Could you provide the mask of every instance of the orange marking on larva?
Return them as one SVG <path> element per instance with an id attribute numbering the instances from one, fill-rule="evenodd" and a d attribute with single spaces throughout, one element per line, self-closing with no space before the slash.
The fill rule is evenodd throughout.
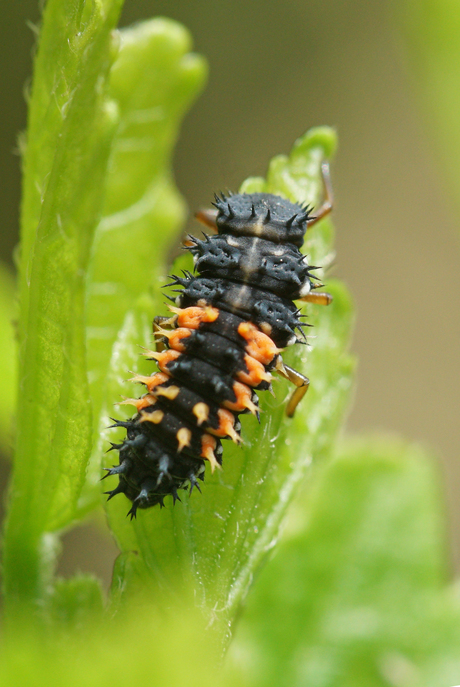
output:
<path id="1" fill-rule="evenodd" d="M 156 410 L 151 413 L 144 410 L 141 415 L 139 422 L 150 422 L 154 424 L 158 424 L 162 421 L 164 416 L 164 412 L 160 410 Z"/>
<path id="2" fill-rule="evenodd" d="M 214 451 L 217 445 L 215 438 L 208 434 L 203 434 L 201 441 L 202 450 L 200 456 L 201 457 L 209 461 L 211 468 L 211 472 L 213 473 L 215 468 L 222 469 L 216 458 Z"/>
<path id="3" fill-rule="evenodd" d="M 209 407 L 205 402 L 200 402 L 195 404 L 192 410 L 193 413 L 196 417 L 198 421 L 197 424 L 199 426 L 204 422 L 208 420 L 209 414 Z"/>
<path id="4" fill-rule="evenodd" d="M 238 333 L 244 338 L 247 343 L 245 348 L 248 354 L 265 365 L 271 363 L 276 355 L 280 353 L 280 349 L 276 346 L 270 337 L 265 334 L 255 325 L 249 322 L 243 322 L 238 327 Z"/>
<path id="5" fill-rule="evenodd" d="M 154 353 L 151 357 L 156 360 L 161 371 L 167 374 L 168 371 L 167 364 L 175 360 L 180 357 L 181 353 L 172 349 L 168 349 L 160 353 Z M 148 354 L 150 355 L 150 351 Z"/>
<path id="6" fill-rule="evenodd" d="M 153 359 L 157 360 L 159 355 L 161 355 L 156 351 L 152 351 L 148 349 L 144 348 L 144 352 L 145 351 L 143 355 L 148 356 L 147 360 L 148 359 Z"/>
<path id="7" fill-rule="evenodd" d="M 181 327 L 176 329 L 172 331 L 167 333 L 168 343 L 169 347 L 174 350 L 181 352 L 185 352 L 185 346 L 182 342 L 182 340 L 187 338 L 191 335 L 192 331 L 190 329 Z"/>
<path id="8" fill-rule="evenodd" d="M 173 385 L 165 388 L 159 386 L 154 392 L 155 397 L 162 396 L 166 398 L 171 401 L 172 401 L 176 398 L 180 391 L 179 387 Z"/>
<path id="9" fill-rule="evenodd" d="M 229 410 L 219 409 L 217 414 L 219 419 L 219 426 L 216 430 L 207 426 L 206 431 L 207 431 L 215 436 L 222 437 L 228 436 L 236 443 L 242 443 L 242 440 L 240 436 L 234 428 L 235 416 Z"/>
<path id="10" fill-rule="evenodd" d="M 161 325 L 155 324 L 154 338 L 167 338 L 170 333 L 170 330 L 165 329 L 160 326 Z"/>
<path id="11" fill-rule="evenodd" d="M 192 329 L 198 329 L 201 323 L 208 323 L 216 321 L 220 313 L 217 309 L 210 306 L 202 307 L 197 307 L 193 306 L 182 310 L 178 314 L 177 322 L 180 327 L 184 327 Z"/>
<path id="12" fill-rule="evenodd" d="M 177 432 L 176 436 L 178 443 L 178 452 L 182 451 L 184 447 L 190 446 L 191 439 L 192 435 L 191 430 L 185 427 L 181 427 Z"/>
<path id="13" fill-rule="evenodd" d="M 248 372 L 240 371 L 237 375 L 238 380 L 253 387 L 258 386 L 263 381 L 271 382 L 272 378 L 272 375 L 266 371 L 262 363 L 248 355 L 245 355 L 244 359 Z"/>
<path id="14" fill-rule="evenodd" d="M 236 412 L 242 412 L 246 409 L 250 410 L 251 413 L 256 414 L 260 409 L 252 401 L 252 391 L 247 385 L 240 382 L 235 381 L 232 388 L 236 398 L 236 402 L 226 401 L 222 402 L 225 407 Z"/>
<path id="15" fill-rule="evenodd" d="M 156 399 L 152 396 L 149 394 L 147 394 L 138 399 L 137 403 L 133 404 L 136 406 L 138 412 L 139 412 L 144 409 L 152 406 L 156 403 Z"/>
<path id="16" fill-rule="evenodd" d="M 158 372 L 148 376 L 136 375 L 127 381 L 134 382 L 138 382 L 144 384 L 147 388 L 150 393 L 156 386 L 165 382 L 169 379 L 169 376 L 163 373 Z"/>
<path id="17" fill-rule="evenodd" d="M 145 394 L 145 395 L 141 397 L 136 399 L 132 398 L 126 398 L 122 401 L 118 402 L 117 406 L 118 405 L 130 405 L 135 406 L 138 412 L 143 409 L 153 405 L 157 402 L 155 398 L 149 394 Z"/>

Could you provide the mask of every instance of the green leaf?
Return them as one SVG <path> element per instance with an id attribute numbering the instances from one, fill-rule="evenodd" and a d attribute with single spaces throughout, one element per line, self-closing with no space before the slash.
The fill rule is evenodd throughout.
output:
<path id="1" fill-rule="evenodd" d="M 20 685 L 33 685 L 39 687 L 120 687 L 124 685 L 153 685 L 157 687 L 172 687 L 183 685 L 190 687 L 223 687 L 244 684 L 236 670 L 228 671 L 224 677 L 219 660 L 220 654 L 198 611 L 184 610 L 174 618 L 157 615 L 149 605 L 139 603 L 130 613 L 125 613 L 114 620 L 106 615 L 103 623 L 81 624 L 69 632 L 33 634 L 28 627 L 20 628 L 4 642 L 0 667 L 0 682 L 3 687 L 16 687 Z"/>
<path id="2" fill-rule="evenodd" d="M 323 687 L 359 685 L 363 687 L 445 685 L 457 684 L 460 673 L 460 603 L 446 587 L 446 540 L 444 514 L 440 508 L 440 477 L 432 459 L 417 447 L 394 440 L 371 438 L 348 443 L 344 451 L 321 471 L 310 492 L 298 502 L 291 527 L 272 561 L 266 566 L 249 601 L 235 646 L 235 656 L 243 657 L 253 684 Z"/>
<path id="3" fill-rule="evenodd" d="M 113 345 L 127 309 L 135 307 L 137 297 L 158 280 L 158 264 L 163 264 L 172 239 L 184 217 L 184 205 L 173 184 L 169 162 L 181 117 L 202 83 L 205 71 L 203 60 L 189 53 L 190 39 L 183 27 L 167 20 L 155 20 L 113 33 L 122 1 L 49 0 L 46 8 L 34 77 L 24 169 L 20 274 L 20 380 L 17 445 L 5 542 L 5 589 L 12 605 L 15 598 L 36 603 L 49 593 L 48 583 L 56 555 L 58 541 L 50 535 L 99 503 L 100 440 L 87 469 L 92 437 L 99 437 L 99 425 L 107 426 L 106 376 Z"/>
<path id="4" fill-rule="evenodd" d="M 276 382 L 276 399 L 263 397 L 261 426 L 252 417 L 242 416 L 244 444 L 242 448 L 230 445 L 224 449 L 224 471 L 206 477 L 202 495 L 185 496 L 174 508 L 168 503 L 165 510 L 152 509 L 138 513 L 137 520 L 131 524 L 126 517 L 127 501 L 121 498 L 111 501 L 107 507 L 110 523 L 122 552 L 137 551 L 151 578 L 159 605 L 169 604 L 172 598 L 187 599 L 191 591 L 220 636 L 227 635 L 254 574 L 276 540 L 278 529 L 288 503 L 307 472 L 312 461 L 327 454 L 341 421 L 351 383 L 352 361 L 346 353 L 351 322 L 351 304 L 345 288 L 336 282 L 329 284 L 336 300 L 330 308 L 309 309 L 309 319 L 316 327 L 311 353 L 299 346 L 286 353 L 287 362 L 308 373 L 312 381 L 311 389 L 292 421 L 285 417 L 285 399 L 290 390 L 283 381 Z M 296 143 L 290 157 L 276 157 L 270 167 L 264 190 L 284 193 L 300 201 L 317 202 L 322 193 L 320 163 L 330 156 L 335 146 L 335 135 L 329 128 L 311 131 Z M 133 364 L 133 354 L 125 342 L 134 340 L 137 327 L 139 342 L 148 347 L 151 337 L 144 339 L 148 321 L 156 312 L 143 313 L 141 309 L 136 318 L 128 319 L 119 339 L 119 347 L 112 363 L 113 394 L 117 392 L 117 382 L 125 369 Z M 325 220 L 308 237 L 306 248 L 314 264 L 321 264 L 331 252 L 332 232 L 330 222 Z M 142 578 L 138 565 L 129 565 L 129 580 L 117 583 L 128 593 L 134 593 L 129 584 Z M 111 439 L 115 441 L 123 435 L 113 431 Z M 246 191 L 252 182 L 243 187 Z"/>
<path id="5" fill-rule="evenodd" d="M 88 281 L 88 366 L 94 417 L 94 443 L 86 488 L 80 501 L 80 513 L 99 502 L 100 456 L 107 447 L 100 438 L 114 412 L 113 403 L 121 398 L 108 393 L 107 381 L 111 363 L 112 350 L 126 313 L 134 308 L 138 298 L 152 287 L 158 298 L 160 281 L 168 253 L 184 221 L 185 211 L 184 203 L 174 184 L 171 169 L 171 157 L 182 117 L 202 87 L 206 76 L 206 66 L 203 58 L 190 53 L 191 39 L 187 31 L 177 23 L 166 19 L 154 19 L 120 31 L 120 50 L 110 76 L 111 95 L 119 105 L 120 122 L 112 147 L 103 215 L 96 232 Z M 129 367 L 120 372 L 125 379 Z M 140 353 L 137 341 L 135 345 L 136 354 Z"/>
<path id="6" fill-rule="evenodd" d="M 98 618 L 102 615 L 104 603 L 100 581 L 91 575 L 85 574 L 79 574 L 71 579 L 58 579 L 54 586 L 51 602 L 50 617 L 52 621 L 53 630 L 59 636 L 64 629 L 70 633 L 85 629 Z"/>
<path id="7" fill-rule="evenodd" d="M 17 362 L 14 327 L 15 307 L 15 288 L 14 277 L 6 265 L 0 263 L 0 378 L 2 382 L 2 390 L 0 396 L 0 447 L 5 454 L 11 450 L 11 432 L 16 390 Z"/>
<path id="8" fill-rule="evenodd" d="M 118 18 L 122 0 L 49 0 L 45 10 L 32 90 L 27 143 L 24 160 L 24 185 L 19 272 L 20 298 L 19 327 L 19 396 L 16 451 L 4 548 L 4 586 L 11 609 L 16 601 L 37 603 L 46 593 L 46 579 L 54 556 L 42 553 L 52 551 L 54 544 L 47 533 L 72 519 L 84 478 L 91 431 L 85 360 L 85 277 L 96 221 L 100 212 L 105 173 L 112 139 L 117 121 L 117 109 L 107 96 L 107 78 L 115 52 L 111 32 Z"/>

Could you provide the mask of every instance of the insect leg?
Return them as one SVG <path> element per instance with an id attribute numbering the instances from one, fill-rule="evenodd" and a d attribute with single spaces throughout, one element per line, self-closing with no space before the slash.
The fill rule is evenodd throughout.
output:
<path id="1" fill-rule="evenodd" d="M 152 325 L 154 335 L 161 335 L 162 329 L 172 329 L 175 318 L 176 317 L 155 316 L 153 320 Z M 155 340 L 155 350 L 158 352 L 163 352 L 166 348 L 166 341 L 164 337 L 160 337 Z"/>
<path id="2" fill-rule="evenodd" d="M 195 212 L 195 218 L 215 233 L 219 232 L 217 228 L 216 222 L 218 211 L 211 209 L 203 209 Z"/>
<path id="3" fill-rule="evenodd" d="M 328 162 L 324 162 L 321 167 L 322 176 L 324 191 L 324 199 L 323 203 L 313 217 L 307 221 L 307 228 L 309 228 L 329 214 L 333 208 L 333 194 L 330 176 L 329 166 Z"/>
<path id="4" fill-rule="evenodd" d="M 296 300 L 300 300 L 300 301 L 313 303 L 319 305 L 328 305 L 332 302 L 333 298 L 331 294 L 324 292 L 310 292 L 310 293 Z"/>
<path id="5" fill-rule="evenodd" d="M 299 372 L 287 365 L 283 363 L 280 356 L 275 370 L 282 376 L 287 379 L 297 387 L 292 394 L 286 406 L 286 415 L 289 417 L 293 417 L 297 406 L 307 391 L 309 387 L 310 382 L 308 378 Z"/>

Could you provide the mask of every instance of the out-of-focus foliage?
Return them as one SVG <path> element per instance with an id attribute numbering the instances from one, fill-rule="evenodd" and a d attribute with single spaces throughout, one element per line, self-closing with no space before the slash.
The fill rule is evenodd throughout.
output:
<path id="1" fill-rule="evenodd" d="M 50 2 L 46 6 L 35 69 L 25 150 L 19 281 L 19 385 L 15 457 L 4 543 L 4 586 L 7 611 L 22 603 L 45 615 L 48 600 L 54 603 L 52 575 L 59 549 L 56 532 L 99 503 L 99 463 L 88 466 L 93 435 L 92 411 L 98 428 L 105 381 L 115 339 L 129 303 L 135 308 L 137 296 L 148 288 L 156 274 L 153 266 L 163 264 L 168 244 L 183 215 L 183 204 L 171 182 L 170 157 L 181 116 L 204 80 L 204 61 L 188 52 L 190 41 L 185 29 L 167 20 L 150 21 L 130 30 L 114 32 L 122 0 Z M 90 324 L 87 348 L 87 319 Z"/>
<path id="2" fill-rule="evenodd" d="M 185 685 L 189 687 L 231 687 L 237 684 L 243 687 L 247 684 L 238 670 L 227 671 L 224 676 L 220 662 L 221 655 L 201 615 L 191 609 L 179 611 L 173 616 L 158 615 L 146 601 L 114 619 L 107 616 L 98 619 L 93 616 L 92 623 L 76 622 L 70 631 L 66 631 L 58 624 L 38 637 L 28 625 L 17 627 L 15 633 L 3 639 L 3 646 L 0 652 L 0 682 L 3 687 L 18 687 L 23 684 L 38 687 L 119 687 L 151 684 L 157 687 Z"/>
<path id="3" fill-rule="evenodd" d="M 433 466 L 433 459 L 417 447 L 379 437 L 347 443 L 338 456 L 321 470 L 311 488 L 298 499 L 289 528 L 273 559 L 263 570 L 248 603 L 239 631 L 233 656 L 246 663 L 253 685 L 328 687 L 342 686 L 382 687 L 390 685 L 409 687 L 443 687 L 457 683 L 460 672 L 460 601 L 447 585 L 444 513 L 440 509 L 439 475 Z"/>
<path id="4" fill-rule="evenodd" d="M 55 544 L 47 533 L 71 521 L 83 483 L 91 435 L 91 418 L 85 360 L 85 274 L 88 266 L 96 219 L 100 211 L 103 185 L 111 143 L 118 121 L 117 107 L 108 97 L 107 80 L 116 52 L 111 33 L 117 21 L 121 5 L 120 0 L 103 0 L 94 3 L 50 0 L 46 6 L 31 95 L 27 139 L 23 157 L 24 172 L 19 269 L 19 384 L 14 467 L 4 539 L 3 573 L 7 609 L 16 602 L 35 603 L 46 595 Z"/>
<path id="5" fill-rule="evenodd" d="M 443 518 L 433 461 L 415 447 L 376 438 L 349 443 L 331 463 L 326 463 L 346 407 L 353 364 L 346 351 L 353 313 L 344 285 L 327 280 L 335 299 L 333 307 L 307 311 L 316 333 L 311 353 L 298 347 L 286 353 L 286 360 L 311 376 L 312 388 L 292 421 L 283 416 L 287 384 L 277 383 L 277 399 L 266 398 L 260 428 L 252 417 L 244 418 L 244 448 L 227 447 L 223 473 L 207 478 L 204 492 L 173 507 L 140 512 L 134 525 L 124 516 L 129 506 L 122 496 L 106 510 L 122 553 L 116 563 L 108 611 L 98 579 L 85 575 L 58 581 L 52 576 L 59 550 L 58 532 L 98 505 L 99 456 L 109 433 L 104 431 L 112 403 L 125 392 L 127 370 L 138 366 L 137 344 L 151 345 L 150 317 L 163 310 L 159 289 L 167 254 L 184 218 L 184 205 L 171 180 L 170 159 L 181 117 L 204 82 L 203 60 L 190 53 L 190 36 L 177 24 L 161 18 L 115 33 L 122 0 L 47 0 L 35 68 L 24 167 L 18 318 L 20 375 L 16 451 L 4 547 L 4 594 L 7 620 L 1 652 L 1 685 L 124 685 L 128 684 L 267 685 L 439 687 L 460 682 L 460 608 L 446 581 Z M 298 139 L 290 155 L 273 159 L 266 179 L 249 179 L 243 191 L 266 190 L 317 204 L 321 197 L 320 164 L 335 150 L 334 132 L 323 127 Z M 0 403 L 0 430 L 5 434 L 13 400 L 12 287 L 7 275 L 0 307 L 0 323 L 6 344 L 0 364 L 6 388 Z M 296 491 L 300 492 L 279 553 L 261 574 L 244 616 L 242 604 L 252 580 L 275 543 L 285 509 Z M 330 257 L 334 235 L 328 219 L 313 229 L 305 247 L 313 264 Z M 219 663 L 237 614 L 243 616 L 232 659 L 223 670 Z M 436 86 L 429 50 L 440 47 L 437 27 L 425 54 L 433 90 Z M 421 15 L 432 11 L 426 3 L 412 11 Z M 423 49 L 418 32 L 414 44 Z"/>

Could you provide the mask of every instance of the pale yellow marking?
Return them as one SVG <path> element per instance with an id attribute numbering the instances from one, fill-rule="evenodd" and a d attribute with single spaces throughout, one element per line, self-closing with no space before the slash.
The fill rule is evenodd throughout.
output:
<path id="1" fill-rule="evenodd" d="M 237 444 L 241 444 L 243 443 L 243 439 L 242 438 L 236 431 L 233 426 L 230 426 L 225 428 L 226 434 L 231 438 L 233 442 Z"/>
<path id="2" fill-rule="evenodd" d="M 259 412 L 263 412 L 261 408 L 255 404 L 249 399 L 248 399 L 243 402 L 245 407 L 254 415 L 255 415 Z"/>
<path id="3" fill-rule="evenodd" d="M 203 452 L 201 457 L 202 457 L 210 463 L 211 470 L 212 474 L 216 468 L 220 470 L 222 469 L 221 465 L 218 462 L 216 458 L 213 450 L 209 447 L 207 447 L 205 452 Z"/>
<path id="4" fill-rule="evenodd" d="M 262 332 L 266 334 L 268 336 L 270 336 L 272 332 L 272 327 L 269 323 L 263 322 L 264 323 L 260 323 L 259 326 Z"/>
<path id="5" fill-rule="evenodd" d="M 195 404 L 192 411 L 198 421 L 197 423 L 199 427 L 203 422 L 208 421 L 209 413 L 209 406 L 203 402 L 198 402 L 200 403 Z"/>
<path id="6" fill-rule="evenodd" d="M 253 224 L 251 228 L 253 229 L 253 232 L 255 236 L 262 236 L 264 232 L 264 227 L 265 225 L 261 222 L 256 223 L 258 224 Z"/>
<path id="7" fill-rule="evenodd" d="M 236 312 L 239 307 L 244 306 L 247 302 L 250 295 L 251 287 L 246 285 L 242 285 L 233 302 L 231 310 L 232 312 Z"/>
<path id="8" fill-rule="evenodd" d="M 179 308 L 169 304 L 167 306 L 169 310 L 177 315 L 178 315 L 184 310 L 181 308 Z M 175 317 L 174 317 L 170 319 L 175 321 Z"/>
<path id="9" fill-rule="evenodd" d="M 177 431 L 176 437 L 178 442 L 178 452 L 182 451 L 183 447 L 189 447 L 190 445 L 192 433 L 187 427 L 183 427 Z"/>
<path id="10" fill-rule="evenodd" d="M 160 424 L 164 417 L 164 412 L 160 410 L 156 410 L 152 413 L 144 412 L 143 411 L 141 415 L 140 422 L 145 422 L 145 421 L 154 423 L 155 424 Z"/>
<path id="11" fill-rule="evenodd" d="M 172 335 L 173 332 L 171 330 L 167 330 L 163 329 L 160 325 L 155 325 L 155 331 L 153 335 L 154 337 L 158 337 L 162 338 L 164 337 L 169 339 Z"/>
<path id="12" fill-rule="evenodd" d="M 139 399 L 129 398 L 123 398 L 125 399 L 114 404 L 117 405 L 130 405 L 137 406 Z"/>
<path id="13" fill-rule="evenodd" d="M 278 372 L 287 378 L 287 372 L 284 366 L 281 356 L 280 355 L 276 363 L 275 368 Z"/>
<path id="14" fill-rule="evenodd" d="M 204 308 L 205 315 L 210 319 L 213 318 L 212 321 L 216 321 L 214 320 L 218 318 L 219 310 L 210 305 L 206 305 Z M 217 311 L 217 316 L 216 314 Z"/>
<path id="15" fill-rule="evenodd" d="M 160 388 L 153 390 L 154 395 L 158 396 L 162 396 L 172 401 L 176 398 L 180 391 L 179 387 L 173 385 L 169 387 L 165 388 L 158 387 Z"/>
<path id="16" fill-rule="evenodd" d="M 160 360 L 163 354 L 163 352 L 158 352 L 149 350 L 144 348 L 144 351 L 146 351 L 142 354 L 156 360 Z"/>
<path id="17" fill-rule="evenodd" d="M 248 252 L 244 254 L 243 260 L 241 262 L 240 267 L 243 273 L 245 278 L 245 282 L 248 283 L 251 276 L 253 274 L 258 270 L 260 260 L 259 259 L 259 248 L 260 244 L 257 243 L 257 237 L 253 242 L 251 249 Z"/>

